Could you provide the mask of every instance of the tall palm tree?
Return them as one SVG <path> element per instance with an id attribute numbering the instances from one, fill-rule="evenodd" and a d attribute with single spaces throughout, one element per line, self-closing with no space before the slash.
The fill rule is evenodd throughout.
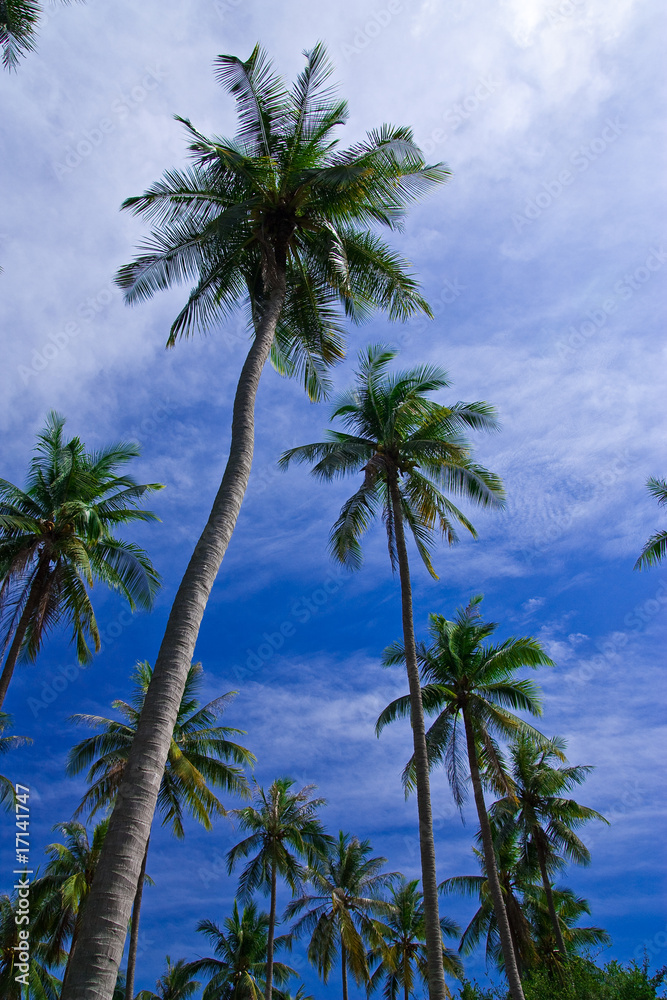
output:
<path id="1" fill-rule="evenodd" d="M 0 46 L 2 50 L 2 61 L 5 69 L 14 70 L 18 67 L 19 60 L 30 52 L 34 51 L 36 47 L 36 33 L 43 6 L 38 0 L 4 0 L 0 5 Z M 68 4 L 71 0 L 60 0 Z"/>
<path id="2" fill-rule="evenodd" d="M 648 568 L 662 561 L 667 553 L 667 531 L 663 530 L 652 535 L 646 543 L 633 568 L 637 569 Z M 649 492 L 658 502 L 660 506 L 667 505 L 667 480 L 650 477 L 647 482 L 646 486 Z"/>
<path id="3" fill-rule="evenodd" d="M 30 935 L 43 942 L 42 953 L 46 965 L 59 965 L 69 947 L 63 978 L 63 990 L 67 983 L 74 949 L 80 929 L 82 914 L 85 910 L 104 838 L 108 828 L 108 819 L 95 825 L 91 841 L 85 827 L 74 820 L 58 824 L 53 828 L 64 836 L 65 843 L 54 843 L 47 846 L 45 852 L 49 858 L 42 876 L 33 882 L 31 889 L 34 913 Z"/>
<path id="4" fill-rule="evenodd" d="M 589 766 L 564 766 L 566 744 L 561 738 L 553 738 L 541 747 L 525 733 L 518 733 L 510 746 L 511 773 L 513 785 L 511 794 L 494 803 L 492 811 L 499 824 L 499 839 L 520 835 L 525 856 L 535 855 L 549 912 L 551 916 L 553 936 L 564 959 L 566 955 L 566 948 L 559 926 L 548 869 L 552 861 L 560 855 L 577 864 L 586 865 L 590 864 L 590 853 L 574 830 L 592 819 L 608 822 L 600 813 L 571 799 L 563 797 L 565 793 L 583 782 L 593 768 Z"/>
<path id="5" fill-rule="evenodd" d="M 140 991 L 135 1000 L 190 1000 L 201 984 L 192 978 L 189 966 L 183 958 L 172 964 L 170 956 L 166 956 L 166 971 L 158 980 L 156 984 L 156 991 L 148 990 Z M 131 993 L 126 993 L 127 1000 L 132 1000 Z"/>
<path id="6" fill-rule="evenodd" d="M 249 796 L 249 785 L 240 767 L 254 763 L 255 755 L 228 738 L 243 731 L 213 724 L 236 692 L 230 692 L 201 707 L 197 697 L 201 681 L 202 664 L 192 664 L 189 672 L 175 725 L 158 797 L 158 808 L 162 816 L 162 825 L 170 825 L 175 837 L 184 838 L 183 813 L 185 809 L 208 830 L 212 829 L 211 816 L 227 814 L 225 808 L 209 787 L 221 788 L 231 794 Z M 85 739 L 69 750 L 66 766 L 67 775 L 76 775 L 88 768 L 87 780 L 90 786 L 74 816 L 88 810 L 92 817 L 99 809 L 113 806 L 124 772 L 152 673 L 150 663 L 137 663 L 133 676 L 135 689 L 131 704 L 117 699 L 112 706 L 122 716 L 123 722 L 98 716 L 77 714 L 71 717 L 75 723 L 102 731 Z M 133 997 L 140 911 L 146 870 L 148 847 L 147 842 L 133 907 L 126 979 L 127 998 Z"/>
<path id="7" fill-rule="evenodd" d="M 150 609 L 160 580 L 146 553 L 138 545 L 115 538 L 116 525 L 157 519 L 154 514 L 138 506 L 145 494 L 163 488 L 158 484 L 139 485 L 131 475 L 117 475 L 118 469 L 140 454 L 137 445 L 121 443 L 88 454 L 78 437 L 66 441 L 63 434 L 65 419 L 52 410 L 38 439 L 24 491 L 0 478 L 0 612 L 5 617 L 0 639 L 9 649 L 0 681 L 0 708 L 3 703 L 19 656 L 34 662 L 47 633 L 59 623 L 70 627 L 80 663 L 91 661 L 90 640 L 96 651 L 100 648 L 99 632 L 87 588 L 97 579 L 124 596 L 132 608 Z"/>
<path id="8" fill-rule="evenodd" d="M 441 165 L 427 167 L 409 129 L 384 126 L 345 152 L 337 149 L 336 128 L 347 120 L 347 105 L 337 98 L 330 84 L 331 67 L 322 44 L 306 53 L 306 65 L 289 93 L 258 46 L 247 61 L 220 55 L 215 63 L 219 80 L 236 99 L 241 125 L 236 138 L 205 138 L 186 121 L 194 163 L 185 171 L 170 171 L 142 196 L 128 200 L 125 206 L 155 222 L 154 236 L 143 255 L 120 272 L 119 281 L 134 302 L 185 279 L 196 284 L 171 330 L 170 343 L 195 329 L 212 327 L 240 304 L 247 306 L 251 338 L 234 397 L 229 457 L 213 508 L 175 597 L 128 767 L 125 791 L 115 810 L 94 890 L 95 905 L 89 909 L 81 936 L 82 958 L 75 960 L 72 981 L 62 1000 L 109 1000 L 132 902 L 131 885 L 138 877 L 171 734 L 206 603 L 236 523 L 250 473 L 254 443 L 254 405 L 260 377 L 269 354 L 280 372 L 302 376 L 313 399 L 326 389 L 325 369 L 342 355 L 341 309 L 351 319 L 361 320 L 375 307 L 400 320 L 421 309 L 431 315 L 407 266 L 374 232 L 376 226 L 399 227 L 408 205 L 429 188 L 450 176 Z"/>
<path id="9" fill-rule="evenodd" d="M 331 551 L 335 558 L 352 569 L 361 565 L 360 539 L 375 515 L 381 513 L 386 527 L 392 568 L 399 567 L 405 659 L 411 698 L 411 716 L 416 766 L 421 865 L 429 959 L 429 987 L 432 999 L 444 995 L 436 872 L 425 729 L 415 645 L 411 586 L 405 527 L 410 529 L 421 557 L 432 576 L 436 577 L 430 558 L 430 540 L 437 527 L 450 543 L 457 541 L 456 522 L 475 535 L 473 526 L 445 493 L 463 496 L 482 506 L 503 505 L 501 480 L 471 460 L 469 446 L 461 434 L 464 428 L 491 430 L 497 426 L 494 408 L 482 402 L 445 406 L 428 397 L 430 393 L 450 385 L 445 371 L 428 365 L 389 375 L 388 367 L 397 352 L 374 345 L 360 354 L 356 384 L 336 403 L 331 419 L 341 418 L 348 433 L 331 430 L 327 441 L 291 449 L 280 458 L 284 468 L 292 461 L 315 462 L 312 474 L 326 481 L 349 474 L 363 473 L 363 483 L 345 504 L 331 534 Z"/>
<path id="10" fill-rule="evenodd" d="M 211 920 L 201 920 L 196 929 L 205 935 L 213 946 L 215 957 L 203 958 L 191 962 L 188 967 L 191 974 L 196 975 L 202 973 L 210 978 L 201 1000 L 261 1000 L 266 988 L 269 914 L 258 911 L 255 903 L 249 900 L 240 915 L 235 899 L 231 917 L 225 919 L 223 931 Z M 281 985 L 297 972 L 283 963 L 275 962 L 273 966 L 273 979 Z M 277 945 L 282 945 L 286 940 L 282 937 L 275 940 Z"/>
<path id="11" fill-rule="evenodd" d="M 439 615 L 430 615 L 430 645 L 418 644 L 417 654 L 423 680 L 422 699 L 427 713 L 440 712 L 426 735 L 430 767 L 444 760 L 456 804 L 461 806 L 465 798 L 463 759 L 458 723 L 462 720 L 468 765 L 480 827 L 485 865 L 500 935 L 507 978 L 513 1000 L 524 1000 L 496 863 L 491 828 L 484 798 L 482 770 L 487 783 L 510 794 L 513 786 L 505 771 L 495 736 L 510 738 L 522 730 L 531 733 L 539 741 L 545 739 L 508 709 L 518 709 L 540 716 L 541 708 L 537 686 L 529 679 L 514 676 L 520 668 L 554 664 L 535 638 L 510 638 L 496 645 L 484 643 L 498 627 L 496 623 L 483 621 L 479 609 L 482 596 L 477 596 L 450 621 Z M 409 695 L 391 703 L 380 715 L 377 725 L 378 734 L 390 721 L 410 715 L 412 701 Z M 401 642 L 385 650 L 384 665 L 405 663 L 407 651 Z M 411 787 L 416 781 L 416 758 L 412 759 L 405 772 L 406 787 Z"/>
<path id="12" fill-rule="evenodd" d="M 374 993 L 381 985 L 383 1000 L 398 1000 L 402 990 L 404 1000 L 414 997 L 418 981 L 426 987 L 428 983 L 428 968 L 425 944 L 425 923 L 423 907 L 423 895 L 418 889 L 418 880 L 409 881 L 403 878 L 392 887 L 389 899 L 392 909 L 378 926 L 382 936 L 382 944 L 372 949 L 368 958 L 371 964 L 378 964 L 370 980 L 368 993 Z M 443 943 L 442 950 L 443 970 L 452 976 L 461 980 L 463 971 L 459 957 Z M 460 928 L 448 918 L 442 917 L 440 921 L 443 936 L 455 936 L 460 934 Z"/>
<path id="13" fill-rule="evenodd" d="M 297 937 L 309 932 L 308 957 L 326 984 L 336 956 L 340 956 L 343 1000 L 348 1000 L 348 968 L 357 983 L 368 984 L 370 977 L 366 947 L 379 948 L 382 940 L 375 918 L 391 911 L 391 905 L 382 897 L 400 873 L 382 873 L 387 858 L 370 856 L 372 849 L 369 840 L 361 841 L 340 830 L 337 842 L 329 847 L 327 854 L 314 860 L 308 869 L 307 880 L 315 890 L 315 894 L 304 894 L 288 903 L 285 913 L 286 919 L 291 919 L 306 910 L 292 928 L 291 935 Z"/>
<path id="14" fill-rule="evenodd" d="M 316 816 L 317 811 L 327 800 L 310 797 L 315 785 L 304 786 L 298 793 L 290 791 L 295 782 L 289 778 L 280 778 L 273 782 L 267 792 L 261 788 L 256 789 L 254 805 L 233 811 L 243 831 L 249 831 L 250 835 L 232 848 L 227 855 L 227 865 L 230 873 L 241 859 L 253 855 L 240 874 L 239 891 L 242 898 L 247 900 L 258 888 L 270 894 L 270 907 L 267 945 L 266 1000 L 272 1000 L 273 949 L 276 918 L 277 878 L 283 878 L 294 893 L 299 890 L 304 874 L 303 861 L 312 861 L 316 854 L 326 850 L 331 841 Z"/>

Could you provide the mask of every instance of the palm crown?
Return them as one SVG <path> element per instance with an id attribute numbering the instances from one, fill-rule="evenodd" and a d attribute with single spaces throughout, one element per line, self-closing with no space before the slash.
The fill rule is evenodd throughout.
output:
<path id="1" fill-rule="evenodd" d="M 656 533 L 649 538 L 635 564 L 634 569 L 643 569 L 648 568 L 662 561 L 667 554 L 667 531 L 663 530 Z M 650 477 L 646 484 L 648 491 L 658 502 L 661 507 L 667 505 L 667 480 Z"/>
<path id="2" fill-rule="evenodd" d="M 436 577 L 430 554 L 432 532 L 437 525 L 450 543 L 457 541 L 456 522 L 475 535 L 474 527 L 443 491 L 466 497 L 483 506 L 503 505 L 503 491 L 499 478 L 470 459 L 470 447 L 461 434 L 464 428 L 491 430 L 497 428 L 495 409 L 484 402 L 458 403 L 446 407 L 426 395 L 450 385 L 447 375 L 441 367 L 421 366 L 389 375 L 387 368 L 397 352 L 375 344 L 360 354 L 356 384 L 333 406 L 332 419 L 341 418 L 349 433 L 330 431 L 326 441 L 290 449 L 280 459 L 283 468 L 293 460 L 314 463 L 312 474 L 325 481 L 364 471 L 364 481 L 358 490 L 344 505 L 330 536 L 332 555 L 351 568 L 359 567 L 362 557 L 359 540 L 375 515 L 381 512 L 386 525 L 392 566 L 396 566 L 395 519 L 390 493 L 393 484 L 399 489 L 401 514 L 411 530 L 421 557 L 431 574 Z"/>
<path id="3" fill-rule="evenodd" d="M 184 837 L 183 816 L 184 807 L 208 830 L 212 829 L 211 815 L 225 815 L 226 810 L 208 785 L 220 788 L 233 794 L 248 796 L 248 784 L 241 767 L 254 763 L 254 755 L 228 737 L 241 734 L 241 730 L 215 725 L 216 719 L 236 692 L 230 692 L 200 707 L 197 695 L 201 682 L 201 664 L 193 664 L 189 672 L 165 767 L 158 798 L 158 806 L 163 818 L 163 825 L 170 825 L 178 838 Z M 153 673 L 150 664 L 141 661 L 134 670 L 135 693 L 131 703 L 116 699 L 112 705 L 125 721 L 118 721 L 98 716 L 78 714 L 71 717 L 77 723 L 102 730 L 97 735 L 86 738 L 69 751 L 66 768 L 67 774 L 74 775 L 89 767 L 87 778 L 90 786 L 76 812 L 90 809 L 90 815 L 112 804 L 123 776 L 144 699 Z"/>
<path id="4" fill-rule="evenodd" d="M 88 454 L 78 437 L 66 442 L 63 433 L 65 418 L 52 411 L 40 435 L 24 491 L 0 478 L 0 610 L 4 615 L 3 629 L 5 645 L 13 637 L 5 670 L 16 661 L 19 652 L 30 661 L 34 660 L 48 631 L 61 622 L 71 627 L 80 663 L 91 661 L 89 642 L 100 649 L 99 633 L 88 589 L 96 578 L 123 595 L 132 607 L 151 608 L 160 579 L 145 551 L 135 544 L 118 539 L 114 534 L 116 527 L 129 522 L 155 520 L 157 516 L 139 506 L 145 494 L 163 488 L 158 484 L 139 485 L 131 475 L 117 475 L 118 468 L 140 454 L 136 445 L 121 443 Z"/>
<path id="5" fill-rule="evenodd" d="M 141 196 L 128 199 L 123 206 L 153 221 L 155 229 L 139 258 L 119 271 L 118 280 L 130 301 L 142 300 L 175 282 L 194 280 L 196 284 L 171 328 L 169 343 L 230 314 L 243 301 L 248 307 L 250 329 L 257 328 L 274 285 L 284 279 L 285 292 L 272 349 L 272 363 L 284 375 L 301 375 L 311 396 L 316 397 L 326 388 L 325 367 L 342 356 L 343 333 L 339 305 L 350 319 L 361 321 L 372 307 L 381 307 L 392 318 L 404 318 L 418 309 L 430 312 L 404 262 L 372 232 L 372 226 L 399 227 L 406 207 L 432 185 L 445 180 L 450 174 L 441 164 L 427 167 L 409 129 L 384 126 L 348 150 L 339 150 L 335 130 L 348 119 L 347 102 L 338 99 L 330 81 L 332 69 L 322 43 L 305 53 L 306 66 L 289 92 L 258 45 L 247 61 L 223 54 L 216 59 L 216 74 L 221 84 L 236 98 L 241 125 L 235 138 L 205 137 L 181 117 L 191 141 L 192 166 L 185 170 L 171 170 Z"/>

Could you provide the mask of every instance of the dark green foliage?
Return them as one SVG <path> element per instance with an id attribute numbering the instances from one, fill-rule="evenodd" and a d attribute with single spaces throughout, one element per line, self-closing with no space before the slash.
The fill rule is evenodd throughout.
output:
<path id="1" fill-rule="evenodd" d="M 648 970 L 648 961 L 639 966 L 635 961 L 626 966 L 613 961 L 601 968 L 588 959 L 577 958 L 571 962 L 570 981 L 566 984 L 558 983 L 544 971 L 534 972 L 523 981 L 525 1000 L 657 1000 L 666 996 L 665 991 L 657 992 L 667 979 L 667 966 L 651 975 Z M 477 984 L 465 981 L 457 1000 L 505 1000 L 510 996 L 504 987 L 481 988 Z"/>

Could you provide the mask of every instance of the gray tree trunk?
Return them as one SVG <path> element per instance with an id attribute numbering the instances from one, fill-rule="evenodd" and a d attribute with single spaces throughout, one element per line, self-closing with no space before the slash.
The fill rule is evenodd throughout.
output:
<path id="1" fill-rule="evenodd" d="M 444 977 L 441 929 L 439 919 L 438 894 L 430 792 L 429 769 L 420 679 L 416 653 L 410 574 L 400 497 L 397 479 L 388 477 L 400 578 L 404 645 L 410 696 L 418 811 L 420 848 L 429 990 L 430 1000 L 444 1000 L 448 995 Z"/>
<path id="2" fill-rule="evenodd" d="M 134 985 L 138 944 L 139 921 L 146 871 L 149 842 L 147 842 L 132 910 L 131 926 L 125 990 L 125 1000 L 134 1000 Z"/>
<path id="3" fill-rule="evenodd" d="M 274 860 L 271 870 L 270 908 L 267 947 L 267 963 L 265 996 L 265 1000 L 272 1000 L 273 962 L 276 913 L 277 879 L 276 865 Z"/>
<path id="4" fill-rule="evenodd" d="M 536 846 L 540 870 L 548 908 L 558 948 L 565 963 L 567 960 L 567 953 L 565 944 L 560 927 L 554 903 L 552 887 L 548 877 L 546 865 L 546 856 L 543 844 L 540 844 L 539 835 L 536 839 Z"/>
<path id="5" fill-rule="evenodd" d="M 139 877 L 170 742 L 205 608 L 237 519 L 250 474 L 254 442 L 254 405 L 261 374 L 269 353 L 285 296 L 285 266 L 274 277 L 273 285 L 257 325 L 255 337 L 242 369 L 234 401 L 230 451 L 223 478 L 210 514 L 176 594 L 114 808 L 85 911 L 67 986 L 62 992 L 62 1000 L 111 1000 L 113 993 Z"/>
<path id="6" fill-rule="evenodd" d="M 341 964 L 342 986 L 342 1000 L 348 1000 L 347 964 L 347 956 L 345 947 L 341 940 Z"/>
<path id="7" fill-rule="evenodd" d="M 485 803 L 477 758 L 477 752 L 470 719 L 464 709 L 463 715 L 468 756 L 475 801 L 480 826 L 487 877 L 500 938 L 506 974 L 512 1000 L 525 1000 L 512 941 L 512 936 L 499 878 L 490 825 Z"/>

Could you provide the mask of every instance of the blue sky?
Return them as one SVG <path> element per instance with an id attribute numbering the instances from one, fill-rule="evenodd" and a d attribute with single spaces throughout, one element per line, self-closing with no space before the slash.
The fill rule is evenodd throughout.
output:
<path id="1" fill-rule="evenodd" d="M 590 900 L 593 923 L 606 927 L 615 941 L 607 956 L 628 960 L 647 946 L 658 966 L 666 961 L 663 836 L 664 679 L 667 568 L 634 574 L 633 560 L 663 517 L 643 487 L 648 476 L 665 474 L 664 423 L 664 160 L 661 7 L 655 0 L 543 0 L 310 3 L 225 0 L 169 4 L 89 1 L 85 6 L 48 8 L 38 47 L 15 75 L 3 77 L 0 247 L 3 357 L 0 403 L 4 477 L 22 483 L 35 435 L 52 407 L 90 447 L 122 437 L 141 442 L 138 478 L 167 485 L 153 505 L 163 520 L 132 535 L 149 549 L 165 580 L 153 615 L 119 620 L 123 605 L 101 590 L 94 595 L 106 647 L 87 671 L 73 670 L 74 655 L 62 637 L 53 637 L 36 666 L 19 670 L 6 705 L 32 746 L 7 758 L 5 771 L 32 788 L 33 852 L 55 839 L 51 826 L 70 817 L 85 786 L 63 776 L 64 756 L 77 735 L 66 719 L 74 711 L 107 713 L 112 698 L 129 696 L 132 663 L 155 657 L 176 585 L 204 521 L 224 464 L 232 392 L 246 345 L 235 320 L 165 353 L 166 333 L 188 290 L 176 288 L 137 308 L 127 308 L 111 279 L 145 233 L 143 223 L 117 211 L 121 202 L 185 159 L 185 141 L 173 114 L 187 115 L 202 132 L 234 132 L 234 102 L 215 84 L 211 61 L 221 51 L 246 57 L 260 39 L 288 80 L 300 70 L 302 49 L 324 39 L 352 113 L 341 140 L 348 145 L 382 121 L 411 125 L 431 161 L 446 160 L 454 178 L 413 210 L 395 244 L 413 263 L 437 318 L 391 327 L 381 317 L 350 331 L 350 359 L 335 373 L 338 388 L 347 385 L 358 348 L 375 340 L 399 346 L 401 365 L 430 361 L 447 367 L 454 385 L 442 399 L 486 399 L 499 409 L 502 431 L 476 440 L 476 457 L 505 480 L 509 504 L 504 514 L 471 512 L 480 538 L 436 553 L 437 583 L 414 561 L 415 619 L 422 634 L 430 611 L 447 614 L 481 591 L 486 615 L 499 623 L 499 635 L 536 634 L 558 665 L 540 674 L 545 700 L 543 731 L 566 737 L 571 761 L 596 765 L 580 797 L 613 821 L 586 832 L 594 864 L 568 872 L 567 883 Z M 321 437 L 328 408 L 307 403 L 300 388 L 266 369 L 258 399 L 256 457 L 246 502 L 206 613 L 196 654 L 204 666 L 204 697 L 239 689 L 224 719 L 248 732 L 244 742 L 257 756 L 256 780 L 265 785 L 282 773 L 319 787 L 328 826 L 368 837 L 391 869 L 417 876 L 416 803 L 404 801 L 398 776 L 409 752 L 410 734 L 398 725 L 376 740 L 372 729 L 379 710 L 406 687 L 399 672 L 381 669 L 380 651 L 400 633 L 400 607 L 380 528 L 367 537 L 364 568 L 354 577 L 339 573 L 326 556 L 326 536 L 350 485 L 320 486 L 299 469 L 278 473 L 275 460 L 286 447 Z M 195 922 L 228 915 L 235 887 L 219 863 L 236 834 L 223 820 L 210 835 L 190 824 L 182 844 L 156 828 L 148 866 L 156 885 L 145 893 L 138 988 L 151 987 L 165 960 L 207 953 Z M 440 878 L 472 871 L 473 813 L 457 819 L 442 774 L 432 781 Z M 249 659 L 288 620 L 295 633 L 254 672 L 245 668 Z M 336 980 L 325 990 L 301 957 L 300 966 L 310 993 L 337 996 Z M 12 829 L 7 823 L 2 840 L 3 886 L 10 883 Z M 470 903 L 451 899 L 446 911 L 464 925 L 473 913 Z M 482 977 L 484 958 L 475 955 L 466 967 Z M 71 679 L 56 692 L 63 667 Z"/>

